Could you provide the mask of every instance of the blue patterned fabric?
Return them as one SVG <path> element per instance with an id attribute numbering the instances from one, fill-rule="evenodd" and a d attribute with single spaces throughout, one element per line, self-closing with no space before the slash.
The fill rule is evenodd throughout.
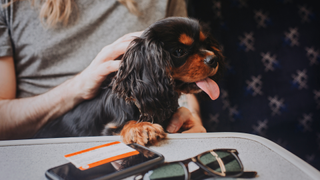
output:
<path id="1" fill-rule="evenodd" d="M 304 0 L 214 0 L 204 1 L 190 0 L 188 4 L 189 15 L 209 24 L 216 39 L 221 43 L 226 60 L 227 67 L 223 78 L 219 83 L 221 90 L 221 94 L 218 100 L 214 101 L 201 100 L 202 118 L 208 132 L 245 132 L 259 135 L 271 140 L 290 151 L 315 167 L 320 170 L 320 43 L 320 18 L 318 1 Z"/>

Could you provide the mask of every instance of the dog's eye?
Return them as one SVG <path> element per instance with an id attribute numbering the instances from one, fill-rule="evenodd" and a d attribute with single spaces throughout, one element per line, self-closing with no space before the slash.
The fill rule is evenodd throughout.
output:
<path id="1" fill-rule="evenodd" d="M 176 49 L 173 53 L 173 55 L 177 57 L 181 57 L 185 55 L 187 51 L 185 49 L 179 48 L 180 49 Z"/>

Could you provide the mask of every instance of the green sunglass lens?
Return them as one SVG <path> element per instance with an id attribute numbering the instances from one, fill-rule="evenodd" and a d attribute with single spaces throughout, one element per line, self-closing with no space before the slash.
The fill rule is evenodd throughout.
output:
<path id="1" fill-rule="evenodd" d="M 145 174 L 145 176 L 149 176 L 149 179 L 152 180 L 157 180 L 161 179 L 166 180 L 185 180 L 185 177 L 187 172 L 185 172 L 185 168 L 180 164 L 178 163 L 174 163 L 172 164 L 168 164 L 152 170 Z"/>
<path id="2" fill-rule="evenodd" d="M 217 172 L 221 173 L 221 168 L 217 159 L 220 158 L 222 161 L 222 165 L 223 165 L 225 169 L 225 173 L 231 173 L 229 174 L 237 173 L 242 171 L 242 167 L 241 167 L 240 163 L 233 154 L 229 152 L 222 151 L 216 150 L 218 151 L 214 151 L 214 153 L 210 153 L 210 152 L 203 155 L 200 158 L 201 163 L 207 166 L 213 170 Z"/>

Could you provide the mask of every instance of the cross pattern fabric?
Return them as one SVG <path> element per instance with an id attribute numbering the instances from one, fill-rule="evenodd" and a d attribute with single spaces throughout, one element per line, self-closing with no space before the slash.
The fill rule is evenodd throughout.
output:
<path id="1" fill-rule="evenodd" d="M 200 20 L 200 22 L 209 23 L 213 35 L 222 45 L 223 53 L 226 57 L 226 68 L 223 78 L 218 82 L 222 93 L 217 101 L 209 101 L 199 97 L 202 111 L 202 119 L 208 132 L 243 132 L 255 134 L 269 139 L 285 148 L 320 170 L 320 32 L 320 6 L 317 5 L 317 1 L 307 0 L 213 0 L 203 1 L 189 0 L 188 5 L 189 15 Z"/>

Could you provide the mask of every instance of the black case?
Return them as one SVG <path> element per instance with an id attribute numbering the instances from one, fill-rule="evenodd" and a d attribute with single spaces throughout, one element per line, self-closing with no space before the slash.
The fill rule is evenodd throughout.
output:
<path id="1" fill-rule="evenodd" d="M 155 157 L 146 161 L 133 166 L 128 167 L 119 171 L 114 172 L 110 173 L 104 170 L 108 168 L 110 169 L 112 165 L 108 163 L 86 170 L 82 171 L 76 167 L 71 163 L 64 164 L 47 170 L 44 175 L 51 180 L 60 180 L 64 179 L 71 180 L 75 179 L 78 180 L 81 178 L 85 180 L 90 179 L 101 180 L 105 180 L 110 179 L 115 180 L 124 178 L 146 171 L 154 166 L 155 166 L 164 162 L 164 158 L 163 155 L 143 146 L 136 144 L 127 145 L 139 151 L 139 155 L 129 157 L 127 158 L 135 158 L 135 156 L 137 160 L 145 158 L 143 157 L 138 157 L 142 155 L 152 157 L 152 152 Z"/>

